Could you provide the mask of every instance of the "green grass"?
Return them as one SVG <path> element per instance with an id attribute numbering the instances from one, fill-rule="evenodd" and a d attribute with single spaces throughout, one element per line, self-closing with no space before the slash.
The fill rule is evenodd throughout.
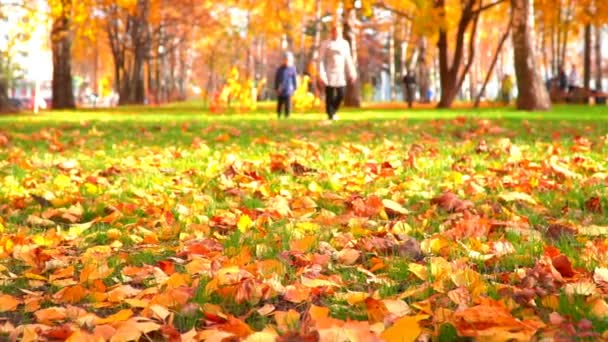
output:
<path id="1" fill-rule="evenodd" d="M 606 237 L 564 236 L 552 240 L 546 237 L 548 225 L 556 222 L 573 227 L 608 224 L 606 213 L 589 210 L 584 202 L 597 195 L 602 210 L 607 211 L 605 180 L 594 181 L 593 175 L 608 170 L 607 152 L 608 107 L 557 106 L 549 112 L 527 113 L 508 108 L 440 110 L 343 109 L 339 121 L 327 123 L 320 112 L 296 113 L 288 120 L 277 121 L 273 112 L 261 110 L 251 113 L 208 114 L 196 102 L 157 107 L 128 107 L 110 110 L 86 110 L 0 116 L 0 131 L 9 136 L 9 144 L 0 148 L 0 221 L 4 230 L 0 237 L 2 277 L 0 292 L 25 299 L 24 290 L 36 285 L 25 274 L 54 275 L 55 269 L 44 270 L 47 261 L 56 258 L 75 266 L 77 275 L 83 268 L 83 253 L 111 248 L 105 260 L 114 271 L 102 281 L 108 288 L 125 282 L 136 288 L 153 288 L 161 293 L 168 288 L 158 270 L 146 274 L 162 261 L 174 262 L 176 274 L 183 274 L 195 264 L 199 273 L 171 281 L 187 283 L 190 304 L 218 304 L 224 313 L 240 317 L 256 331 L 276 323 L 272 315 L 262 315 L 255 310 L 268 303 L 280 311 L 295 310 L 305 316 L 309 302 L 290 302 L 281 291 L 299 286 L 303 277 L 337 282 L 339 287 L 311 289 L 310 303 L 329 307 L 332 318 L 367 320 L 365 304 L 352 305 L 333 297 L 334 292 L 360 291 L 381 299 L 393 299 L 414 288 L 431 285 L 425 290 L 405 299 L 411 305 L 432 297 L 434 305 L 455 309 L 448 295 L 432 287 L 445 280 L 447 291 L 457 289 L 450 277 L 467 268 L 476 271 L 489 290 L 479 296 L 500 299 L 500 285 L 512 285 L 523 270 L 535 267 L 550 244 L 566 255 L 583 278 L 590 279 L 595 267 L 607 267 L 604 256 L 592 257 L 583 254 Z M 431 270 L 431 258 L 444 257 L 453 268 L 441 280 L 431 275 L 423 282 L 410 269 L 412 261 L 399 246 L 407 234 L 422 244 L 443 231 L 451 233 L 449 250 L 436 255 L 425 251 L 421 263 Z M 77 237 L 63 238 L 70 225 L 62 221 L 58 227 L 31 226 L 28 215 L 43 216 L 51 210 L 65 210 L 78 202 L 84 209 L 80 222 L 102 220 L 118 210 L 117 218 L 97 223 Z M 175 308 L 174 324 L 181 332 L 204 328 L 204 313 L 193 307 Z M 446 190 L 474 204 L 469 214 L 451 213 L 431 204 L 431 200 Z M 480 215 L 497 225 L 484 236 L 455 231 L 470 215 Z M 398 202 L 411 213 L 403 215 L 377 212 L 365 201 L 372 195 Z M 573 303 L 561 295 L 558 311 L 577 321 L 589 316 L 590 308 L 584 301 Z M 458 326 L 424 323 L 437 341 L 458 340 Z M 497 241 L 511 244 L 514 252 L 482 262 L 470 257 L 469 249 L 488 255 Z M 36 258 L 5 252 L 9 246 L 32 246 L 43 241 Z M 497 196 L 510 191 L 529 194 L 539 205 L 520 201 L 504 202 Z M 341 264 L 339 251 L 348 246 L 362 252 L 355 265 Z M 581 179 L 566 179 L 548 163 L 552 155 Z M 256 265 L 275 262 L 284 270 L 266 275 Z M 235 266 L 242 271 L 234 283 L 221 273 Z M 253 226 L 239 229 L 235 226 L 246 213 L 254 222 Z M 590 140 L 591 150 L 578 150 L 577 136 Z M 51 200 L 51 207 L 43 207 L 31 198 L 33 194 Z M 407 223 L 408 233 L 391 231 L 397 222 Z M 547 308 L 540 307 L 531 311 L 547 322 Z M 592 317 L 594 331 L 602 332 L 606 324 Z M 516 145 L 523 161 L 514 160 L 510 144 Z M 142 270 L 141 276 L 124 277 L 122 271 Z M 482 140 L 486 140 L 488 152 L 475 151 Z M 294 162 L 311 169 L 304 173 L 292 167 Z M 62 169 L 63 162 L 77 161 L 75 168 Z M 62 288 L 44 285 L 52 294 Z M 192 244 L 200 247 L 194 255 L 189 249 Z M 218 287 L 207 294 L 208 285 Z M 92 306 L 88 310 L 101 313 Z"/>

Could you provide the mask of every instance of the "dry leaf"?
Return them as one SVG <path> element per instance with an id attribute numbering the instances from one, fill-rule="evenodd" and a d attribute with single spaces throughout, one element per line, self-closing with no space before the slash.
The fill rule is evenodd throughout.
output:
<path id="1" fill-rule="evenodd" d="M 426 316 L 406 316 L 399 319 L 391 326 L 384 331 L 381 335 L 382 339 L 388 342 L 415 342 L 419 336 L 421 334 L 422 330 L 419 324 L 419 320 L 426 318 Z"/>

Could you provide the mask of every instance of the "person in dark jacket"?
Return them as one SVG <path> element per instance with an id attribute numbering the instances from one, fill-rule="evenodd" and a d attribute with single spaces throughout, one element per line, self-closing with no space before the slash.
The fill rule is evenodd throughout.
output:
<path id="1" fill-rule="evenodd" d="M 415 75 L 411 70 L 407 70 L 407 71 L 403 79 L 405 94 L 405 98 L 408 104 L 408 108 L 412 108 L 415 94 L 416 83 L 416 79 Z"/>
<path id="2" fill-rule="evenodd" d="M 294 58 L 292 53 L 286 52 L 284 59 L 284 63 L 277 69 L 275 79 L 275 90 L 278 98 L 277 105 L 277 115 L 280 120 L 282 111 L 285 118 L 289 118 L 291 112 L 292 104 L 291 98 L 297 87 L 297 72 L 295 67 L 293 64 Z"/>

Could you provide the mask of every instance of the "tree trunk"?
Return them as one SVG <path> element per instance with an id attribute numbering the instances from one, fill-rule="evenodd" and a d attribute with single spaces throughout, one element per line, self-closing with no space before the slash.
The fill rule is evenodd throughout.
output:
<path id="1" fill-rule="evenodd" d="M 602 88 L 602 77 L 603 79 L 602 70 L 602 44 L 601 46 L 602 38 L 602 24 L 596 24 L 594 28 L 595 28 L 595 40 L 594 44 L 595 56 L 595 89 L 601 92 Z"/>
<path id="2" fill-rule="evenodd" d="M 394 101 L 396 97 L 396 87 L 397 85 L 396 80 L 395 55 L 395 21 L 394 18 L 391 22 L 389 30 L 389 42 L 388 40 L 389 47 L 388 60 L 389 69 L 390 91 L 390 100 Z"/>
<path id="3" fill-rule="evenodd" d="M 51 38 L 53 61 L 52 98 L 52 109 L 71 109 L 75 108 L 75 103 L 73 91 L 71 68 L 71 50 L 72 40 L 70 22 L 68 15 L 68 9 L 65 8 L 65 4 L 63 4 L 63 15 L 54 19 L 52 27 Z"/>
<path id="4" fill-rule="evenodd" d="M 468 0 L 463 6 L 456 36 L 456 44 L 454 48 L 454 54 L 450 62 L 448 39 L 448 31 L 444 28 L 440 29 L 438 42 L 441 86 L 441 96 L 438 104 L 438 108 L 449 108 L 455 99 L 472 64 L 475 52 L 474 49 L 474 43 L 479 17 L 479 12 L 474 12 L 473 9 L 478 0 Z M 465 35 L 471 22 L 473 23 L 469 40 L 469 51 L 466 65 L 461 69 L 461 65 L 464 56 L 465 40 Z M 445 7 L 445 0 L 439 0 L 437 3 L 440 8 Z"/>
<path id="5" fill-rule="evenodd" d="M 422 103 L 429 103 L 430 99 L 428 95 L 430 87 L 430 72 L 429 67 L 427 63 L 427 50 L 428 42 L 425 36 L 420 37 L 418 45 L 418 52 L 416 76 L 419 90 L 420 99 Z"/>
<path id="6" fill-rule="evenodd" d="M 584 30 L 584 55 L 583 78 L 583 86 L 586 90 L 590 88 L 591 74 L 591 25 L 586 23 Z"/>
<path id="7" fill-rule="evenodd" d="M 535 49 L 534 44 L 534 11 L 533 0 L 511 0 L 511 4 L 513 13 L 513 30 L 514 60 L 518 91 L 517 108 L 521 110 L 546 110 L 551 107 L 550 98 L 539 71 L 534 53 Z"/>
<path id="8" fill-rule="evenodd" d="M 354 8 L 345 12 L 344 29 L 343 33 L 345 38 L 349 43 L 351 50 L 352 58 L 356 68 L 358 67 L 357 48 L 357 22 L 355 9 Z M 353 83 L 349 82 L 346 88 L 346 92 L 344 102 L 345 106 L 356 107 L 361 107 L 361 98 L 359 86 L 359 79 Z"/>
<path id="9" fill-rule="evenodd" d="M 7 91 L 5 80 L 0 77 L 0 113 L 11 110 L 8 100 Z"/>

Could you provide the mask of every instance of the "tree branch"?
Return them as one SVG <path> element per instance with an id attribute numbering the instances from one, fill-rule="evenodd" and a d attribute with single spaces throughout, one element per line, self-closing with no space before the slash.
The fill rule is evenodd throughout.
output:
<path id="1" fill-rule="evenodd" d="M 465 78 L 471 67 L 474 60 L 475 54 L 475 42 L 480 14 L 478 11 L 474 16 L 473 20 L 473 24 L 469 38 L 468 59 L 467 63 L 464 68 L 462 75 L 459 77 L 457 89 L 461 88 Z M 480 4 L 482 4 L 484 0 L 480 0 Z"/>
<path id="2" fill-rule="evenodd" d="M 482 6 L 479 8 L 473 11 L 473 15 L 477 15 L 482 12 L 491 8 L 495 6 L 505 2 L 507 0 L 498 0 L 498 1 Z"/>

